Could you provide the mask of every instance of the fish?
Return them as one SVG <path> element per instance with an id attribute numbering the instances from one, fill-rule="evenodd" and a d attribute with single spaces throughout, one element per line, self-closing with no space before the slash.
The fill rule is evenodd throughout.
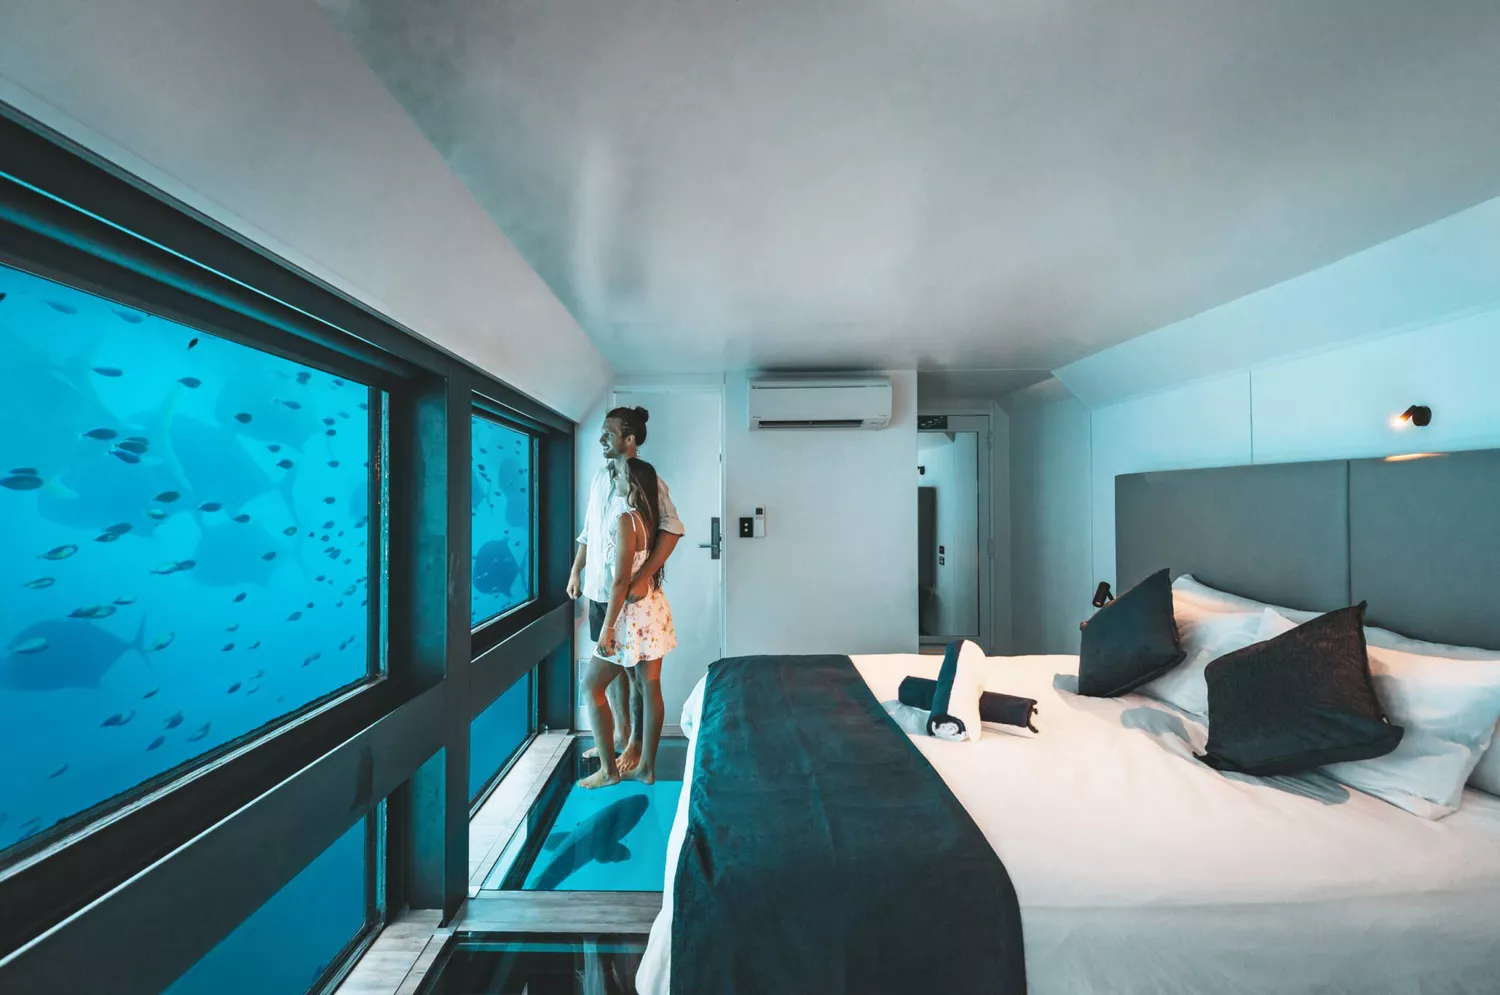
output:
<path id="1" fill-rule="evenodd" d="M 39 558 L 51 560 L 60 560 L 68 558 L 78 552 L 79 547 L 73 544 L 69 544 L 56 547 L 42 554 L 39 554 Z"/>
<path id="2" fill-rule="evenodd" d="M 253 642 L 248 648 L 249 650 L 253 650 L 257 649 L 261 645 L 260 641 Z"/>
<path id="3" fill-rule="evenodd" d="M 201 385 L 202 381 L 194 377 L 183 377 L 185 378 L 180 378 L 178 382 L 189 389 L 195 389 Z"/>
<path id="4" fill-rule="evenodd" d="M 133 639 L 126 641 L 94 622 L 57 618 L 38 622 L 24 629 L 13 638 L 0 662 L 0 688 L 15 691 L 47 691 L 68 688 L 98 688 L 102 677 L 128 653 L 133 652 L 145 659 L 143 619 Z"/>
<path id="5" fill-rule="evenodd" d="M 226 652 L 234 650 L 235 644 L 231 642 L 222 647 L 221 652 Z"/>
<path id="6" fill-rule="evenodd" d="M 193 561 L 167 561 L 152 569 L 152 573 L 158 575 L 170 575 L 190 568 L 192 567 L 184 565 L 193 563 Z"/>
<path id="7" fill-rule="evenodd" d="M 628 860 L 632 854 L 621 840 L 640 822 L 650 804 L 645 794 L 632 794 L 615 801 L 583 820 L 569 833 L 553 833 L 544 843 L 544 852 L 551 853 L 551 858 L 536 879 L 533 890 L 555 891 L 569 876 L 590 863 L 615 863 Z"/>
<path id="8" fill-rule="evenodd" d="M 340 466 L 340 462 L 337 460 L 331 460 L 326 464 L 331 468 L 337 468 Z"/>
<path id="9" fill-rule="evenodd" d="M 138 455 L 143 454 L 149 450 L 149 441 L 132 439 L 115 444 L 117 449 L 122 450 Z"/>
<path id="10" fill-rule="evenodd" d="M 118 434 L 115 430 L 103 427 L 99 427 L 84 433 L 86 437 L 98 440 L 108 440 L 116 438 Z"/>
<path id="11" fill-rule="evenodd" d="M 243 424 L 248 424 L 252 419 L 252 415 L 242 412 L 234 415 L 235 420 Z"/>
<path id="12" fill-rule="evenodd" d="M 119 598 L 116 598 L 113 603 L 118 606 L 129 606 L 135 603 L 137 599 L 133 597 L 123 597 Z"/>
<path id="13" fill-rule="evenodd" d="M 165 510 L 153 508 L 146 511 L 146 515 L 150 518 L 156 521 L 161 521 L 166 519 L 168 514 Z"/>
<path id="14" fill-rule="evenodd" d="M 49 775 L 49 779 L 54 779 L 60 776 L 68 770 L 70 765 L 65 764 Z M 36 822 L 40 820 L 32 820 Z"/>
<path id="15" fill-rule="evenodd" d="M 49 577 L 41 577 L 30 581 L 26 582 L 24 586 L 30 589 L 44 589 L 51 586 L 55 583 L 55 578 Z"/>
<path id="16" fill-rule="evenodd" d="M 165 735 L 158 735 L 146 748 L 147 752 L 152 751 L 160 747 L 165 743 L 166 739 Z"/>
<path id="17" fill-rule="evenodd" d="M 165 728 L 170 730 L 182 724 L 184 717 L 182 712 L 178 710 L 171 716 L 166 719 L 164 724 Z"/>
<path id="18" fill-rule="evenodd" d="M 293 461 L 289 459 L 282 459 L 275 465 L 284 469 L 289 469 L 295 465 Z"/>
<path id="19" fill-rule="evenodd" d="M 140 324 L 144 319 L 141 315 L 123 311 L 117 309 L 113 312 L 123 320 L 131 324 Z"/>
<path id="20" fill-rule="evenodd" d="M 169 632 L 164 635 L 158 637 L 148 646 L 148 651 L 160 651 L 170 646 L 175 639 L 175 632 Z"/>
<path id="21" fill-rule="evenodd" d="M 106 533 L 118 535 L 129 533 L 133 527 L 130 523 L 120 522 L 107 527 L 104 531 Z"/>
<path id="22" fill-rule="evenodd" d="M 233 521 L 240 524 L 248 523 L 251 519 L 251 516 L 242 513 L 233 517 Z"/>
<path id="23" fill-rule="evenodd" d="M 120 535 L 116 533 L 105 533 L 96 537 L 94 541 L 98 542 L 107 543 L 117 541 L 120 537 Z"/>
<path id="24" fill-rule="evenodd" d="M 178 491 L 166 491 L 157 495 L 153 500 L 163 503 L 171 503 L 180 499 L 181 495 Z"/>
<path id="25" fill-rule="evenodd" d="M 272 443 L 267 445 L 267 449 L 272 453 L 276 453 L 280 451 L 282 447 L 278 444 Z"/>
<path id="26" fill-rule="evenodd" d="M 71 612 L 68 617 L 78 619 L 103 619 L 115 614 L 116 610 L 113 606 L 94 604 L 78 608 Z"/>
<path id="27" fill-rule="evenodd" d="M 348 585 L 343 592 L 344 596 L 350 596 L 357 592 L 357 585 Z"/>
<path id="28" fill-rule="evenodd" d="M 292 410 L 300 410 L 302 406 L 299 402 L 292 400 L 283 400 L 282 403 L 288 408 Z"/>
<path id="29" fill-rule="evenodd" d="M 31 475 L 12 475 L 0 479 L 0 486 L 13 490 L 24 491 L 35 490 L 41 487 L 43 483 L 39 477 Z"/>
<path id="30" fill-rule="evenodd" d="M 246 690 L 246 694 L 247 696 L 258 692 L 259 688 L 259 684 L 251 687 Z"/>
<path id="31" fill-rule="evenodd" d="M 123 375 L 123 371 L 119 368 L 107 367 L 96 367 L 92 370 L 97 374 L 111 378 L 117 378 Z"/>
<path id="32" fill-rule="evenodd" d="M 264 670 L 257 669 L 252 675 L 251 680 L 258 680 L 262 678 L 264 674 Z"/>
<path id="33" fill-rule="evenodd" d="M 325 504 L 333 505 L 336 501 L 336 498 L 332 496 L 328 496 L 323 499 Z"/>
<path id="34" fill-rule="evenodd" d="M 288 616 L 287 621 L 294 621 L 298 620 L 302 617 L 302 613 L 299 611 L 294 611 Z"/>
<path id="35" fill-rule="evenodd" d="M 235 682 L 228 688 L 226 693 L 232 694 L 238 691 L 242 686 L 240 682 Z"/>
<path id="36" fill-rule="evenodd" d="M 207 513 L 217 512 L 223 507 L 221 503 L 209 501 L 200 505 L 198 510 Z"/>
<path id="37" fill-rule="evenodd" d="M 505 594 L 510 592 L 516 581 L 523 574 L 510 543 L 497 540 L 492 540 L 482 545 L 474 557 L 472 565 L 472 582 L 474 589 L 486 595 Z"/>
<path id="38" fill-rule="evenodd" d="M 211 722 L 206 722 L 199 730 L 187 738 L 187 742 L 195 742 L 204 738 L 210 730 Z"/>
<path id="39" fill-rule="evenodd" d="M 240 628 L 239 623 L 231 623 L 226 629 L 227 632 L 235 632 Z"/>
<path id="40" fill-rule="evenodd" d="M 303 662 L 302 666 L 307 666 L 321 658 L 321 652 L 315 652 L 306 658 Z"/>
<path id="41" fill-rule="evenodd" d="M 195 337 L 190 340 L 187 345 L 187 348 L 190 349 L 194 348 L 198 343 L 199 339 Z"/>
<path id="42" fill-rule="evenodd" d="M 143 699 L 148 699 L 155 696 L 160 690 L 160 688 L 154 688 L 142 694 Z"/>
<path id="43" fill-rule="evenodd" d="M 33 467 L 17 467 L 19 468 L 14 468 L 10 471 L 12 474 L 33 476 L 38 475 L 39 471 Z"/>
<path id="44" fill-rule="evenodd" d="M 287 536 L 295 536 L 298 530 L 296 526 L 289 526 L 283 529 L 283 534 Z"/>
<path id="45" fill-rule="evenodd" d="M 335 420 L 331 417 L 326 417 L 322 419 L 323 425 L 331 426 L 335 424 Z"/>
<path id="46" fill-rule="evenodd" d="M 234 598 L 233 600 L 236 604 L 245 600 L 247 596 L 247 592 L 240 592 Z"/>
<path id="47" fill-rule="evenodd" d="M 60 313 L 72 315 L 77 313 L 77 308 L 60 302 L 48 301 L 49 306 Z"/>
<path id="48" fill-rule="evenodd" d="M 135 711 L 130 711 L 126 713 L 115 713 L 101 723 L 101 727 L 122 726 L 129 723 L 135 715 Z"/>
<path id="49" fill-rule="evenodd" d="M 337 430 L 330 428 L 325 433 L 326 436 L 331 437 L 335 437 L 337 434 Z"/>
<path id="50" fill-rule="evenodd" d="M 268 562 L 275 559 L 277 554 L 273 551 L 262 554 L 261 559 Z"/>
<path id="51" fill-rule="evenodd" d="M 302 385 L 307 385 L 311 375 L 308 371 L 301 371 L 296 374 L 296 381 Z"/>

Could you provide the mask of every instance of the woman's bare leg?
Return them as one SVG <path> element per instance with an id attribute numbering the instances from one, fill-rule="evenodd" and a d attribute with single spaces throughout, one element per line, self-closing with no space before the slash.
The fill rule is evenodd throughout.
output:
<path id="1" fill-rule="evenodd" d="M 638 720 L 635 714 L 639 711 L 639 705 L 633 705 L 634 693 L 633 684 L 628 675 L 622 670 L 621 674 L 610 683 L 608 690 L 609 705 L 614 726 L 614 749 L 617 754 L 624 750 L 631 739 L 635 730 L 639 728 Z M 598 756 L 598 748 L 597 744 L 584 751 L 583 759 L 592 759 Z"/>
<path id="2" fill-rule="evenodd" d="M 633 670 L 632 676 L 642 700 L 642 721 L 643 733 L 639 763 L 628 769 L 621 765 L 622 776 L 649 784 L 655 781 L 655 765 L 664 717 L 664 705 L 660 685 L 661 659 L 640 661 Z"/>
<path id="3" fill-rule="evenodd" d="M 631 728 L 631 733 L 626 742 L 619 757 L 618 765 L 622 775 L 635 769 L 639 763 L 642 751 L 642 735 L 643 731 L 641 690 L 634 676 L 639 664 L 634 668 L 626 668 L 621 679 L 630 686 L 629 700 L 632 708 L 634 721 Z"/>
<path id="4" fill-rule="evenodd" d="M 618 665 L 602 659 L 597 654 L 591 657 L 585 677 L 585 689 L 591 729 L 597 744 L 611 742 L 613 737 L 613 724 L 607 688 L 623 670 Z M 606 749 L 599 753 L 601 764 L 600 770 L 578 782 L 581 787 L 596 788 L 618 783 L 620 779 L 620 772 L 612 750 Z"/>

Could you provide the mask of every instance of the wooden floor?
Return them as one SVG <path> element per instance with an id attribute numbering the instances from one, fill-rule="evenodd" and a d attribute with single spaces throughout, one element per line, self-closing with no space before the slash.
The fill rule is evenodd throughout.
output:
<path id="1" fill-rule="evenodd" d="M 540 793 L 548 778 L 565 755 L 574 738 L 570 733 L 557 732 L 538 735 L 473 817 L 470 824 L 468 896 L 472 898 L 478 895 L 483 881 Z"/>
<path id="2" fill-rule="evenodd" d="M 592 934 L 647 934 L 661 907 L 661 892 L 488 892 L 467 902 L 455 923 L 455 928 L 461 931 L 486 932 L 542 933 L 557 932 Z"/>

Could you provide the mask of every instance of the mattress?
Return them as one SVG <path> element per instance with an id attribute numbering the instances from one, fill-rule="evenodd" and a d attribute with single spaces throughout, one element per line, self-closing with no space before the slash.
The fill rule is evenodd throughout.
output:
<path id="1" fill-rule="evenodd" d="M 918 735 L 914 741 L 995 848 L 1020 898 L 1030 992 L 1040 995 L 1260 995 L 1400 995 L 1435 992 L 1494 995 L 1500 987 L 1500 799 L 1468 790 L 1459 811 L 1439 821 L 1427 821 L 1319 775 L 1263 779 L 1216 772 L 1191 759 L 1206 741 L 1207 729 L 1186 714 L 1142 695 L 1090 700 L 1069 692 L 1076 679 L 1077 657 L 989 657 L 986 690 L 1037 698 L 1039 735 L 987 726 L 981 741 L 953 743 Z M 668 845 L 663 910 L 653 926 L 637 982 L 641 995 L 669 995 L 672 895 L 692 782 L 685 780 Z M 905 676 L 935 677 L 942 658 L 912 654 L 850 657 L 879 701 L 893 701 Z M 683 728 L 692 740 L 702 702 L 702 681 L 684 706 Z M 695 742 L 689 742 L 688 771 L 693 770 Z"/>

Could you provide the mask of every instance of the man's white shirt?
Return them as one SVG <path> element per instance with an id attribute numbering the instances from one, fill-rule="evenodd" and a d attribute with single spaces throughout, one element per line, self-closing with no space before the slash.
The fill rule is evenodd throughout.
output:
<path id="1" fill-rule="evenodd" d="M 596 471 L 591 483 L 587 508 L 582 530 L 575 539 L 587 548 L 582 585 L 583 596 L 593 601 L 608 602 L 613 578 L 614 563 L 605 561 L 603 539 L 618 516 L 629 510 L 625 499 L 613 493 L 614 483 L 607 463 Z M 672 502 L 667 484 L 658 476 L 660 520 L 658 530 L 682 536 L 686 533 Z"/>

